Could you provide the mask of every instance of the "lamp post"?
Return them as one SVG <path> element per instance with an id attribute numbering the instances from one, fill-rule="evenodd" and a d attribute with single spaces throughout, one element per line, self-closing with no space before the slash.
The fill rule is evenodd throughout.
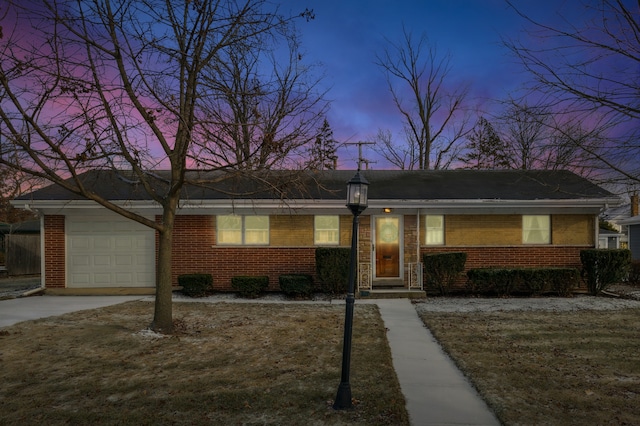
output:
<path id="1" fill-rule="evenodd" d="M 359 168 L 355 175 L 347 184 L 347 201 L 346 205 L 353 214 L 353 219 L 348 288 L 347 292 L 344 331 L 341 380 L 333 407 L 336 410 L 351 409 L 352 405 L 351 388 L 349 383 L 353 318 L 355 296 L 354 294 L 357 257 L 357 236 L 359 220 L 359 215 L 367 208 L 368 198 L 368 183 L 366 179 L 360 175 Z"/>

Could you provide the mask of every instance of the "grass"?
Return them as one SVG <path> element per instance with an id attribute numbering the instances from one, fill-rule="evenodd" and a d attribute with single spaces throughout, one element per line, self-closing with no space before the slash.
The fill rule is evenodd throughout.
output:
<path id="1" fill-rule="evenodd" d="M 616 311 L 535 312 L 462 313 L 423 313 L 422 319 L 445 349 L 476 386 L 503 423 L 507 425 L 586 425 L 640 425 L 640 309 L 624 309 Z"/>
<path id="2" fill-rule="evenodd" d="M 120 425 L 173 424 L 242 424 L 335 425 L 352 424 L 407 425 L 408 421 L 404 400 L 392 364 L 384 327 L 376 305 L 359 305 L 355 312 L 351 378 L 352 393 L 356 403 L 355 410 L 335 411 L 331 407 L 340 379 L 344 306 L 289 304 L 238 304 L 174 303 L 177 332 L 175 336 L 165 337 L 144 330 L 151 320 L 152 306 L 149 302 L 131 302 L 125 304 L 18 324 L 0 330 L 0 424 L 116 424 Z"/>

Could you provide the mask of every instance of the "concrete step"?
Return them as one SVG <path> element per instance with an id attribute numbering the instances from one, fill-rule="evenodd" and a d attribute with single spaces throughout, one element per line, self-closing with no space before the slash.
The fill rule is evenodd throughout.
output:
<path id="1" fill-rule="evenodd" d="M 409 299 L 420 298 L 426 298 L 426 292 L 422 290 L 410 290 L 405 288 L 403 289 L 382 289 L 364 290 L 360 290 L 356 295 L 357 298 L 364 299 L 390 299 L 405 298 Z"/>

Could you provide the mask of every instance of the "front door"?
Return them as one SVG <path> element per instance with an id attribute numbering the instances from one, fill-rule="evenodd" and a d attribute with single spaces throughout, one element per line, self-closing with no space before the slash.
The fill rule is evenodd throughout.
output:
<path id="1" fill-rule="evenodd" d="M 375 278 L 400 278 L 400 217 L 393 217 L 385 216 L 375 218 L 375 244 L 374 248 L 375 254 Z"/>

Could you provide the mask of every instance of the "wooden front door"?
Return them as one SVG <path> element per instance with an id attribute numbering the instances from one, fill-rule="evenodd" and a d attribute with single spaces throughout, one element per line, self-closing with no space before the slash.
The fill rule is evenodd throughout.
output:
<path id="1" fill-rule="evenodd" d="M 376 265 L 375 274 L 376 278 L 399 278 L 400 274 L 400 221 L 399 217 L 375 217 L 375 257 Z"/>

